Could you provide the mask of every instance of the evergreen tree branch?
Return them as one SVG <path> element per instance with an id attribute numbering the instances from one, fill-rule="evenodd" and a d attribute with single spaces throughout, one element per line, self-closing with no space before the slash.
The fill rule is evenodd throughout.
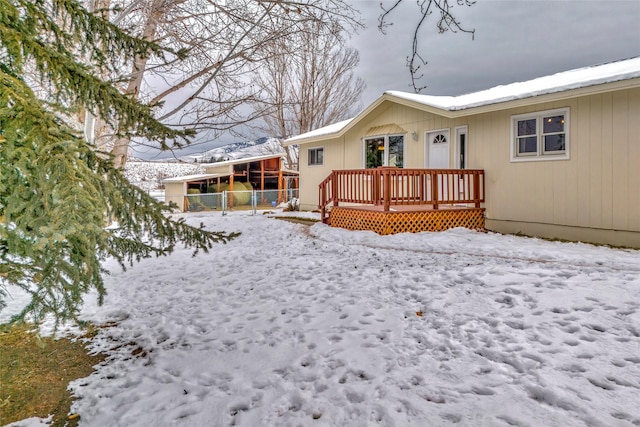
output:
<path id="1" fill-rule="evenodd" d="M 114 46 L 115 52 L 120 48 L 132 57 L 143 49 L 156 49 L 126 36 L 122 40 L 109 24 L 89 14 L 74 0 L 0 0 L 0 189 L 0 310 L 8 286 L 20 287 L 31 296 L 31 301 L 17 317 L 41 321 L 48 315 L 54 315 L 56 323 L 75 318 L 88 291 L 96 290 L 100 304 L 105 296 L 102 261 L 109 257 L 116 259 L 122 267 L 147 257 L 167 255 L 180 243 L 194 250 L 194 254 L 210 249 L 214 243 L 226 243 L 238 234 L 208 231 L 171 218 L 168 214 L 171 209 L 130 184 L 104 153 L 98 153 L 66 121 L 65 101 L 96 109 L 110 117 L 121 131 L 161 141 L 188 134 L 171 130 L 154 119 L 150 107 L 122 95 L 110 84 L 99 79 L 92 72 L 94 65 L 79 64 L 71 54 L 74 43 L 87 42 L 86 51 L 98 51 L 104 46 Z M 55 99 L 40 99 L 31 87 L 25 69 L 28 64 L 34 66 L 43 81 L 50 87 Z M 105 227 L 112 218 L 119 227 Z M 99 58 L 113 52 L 103 52 L 89 57 Z"/>

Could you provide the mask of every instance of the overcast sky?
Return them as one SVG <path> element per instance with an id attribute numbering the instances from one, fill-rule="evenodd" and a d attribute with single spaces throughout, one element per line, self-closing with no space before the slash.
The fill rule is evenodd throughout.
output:
<path id="1" fill-rule="evenodd" d="M 603 63 L 640 55 L 640 0 L 622 1 L 554 1 L 478 0 L 472 7 L 455 5 L 454 13 L 464 28 L 475 29 L 475 38 L 463 33 L 438 35 L 435 26 L 435 14 L 421 34 L 419 51 L 428 62 L 423 68 L 425 76 L 422 82 L 428 86 L 422 93 L 437 95 L 459 95 L 517 81 L 522 81 L 575 68 Z M 377 20 L 380 14 L 380 1 L 353 1 L 354 5 L 361 11 L 368 28 L 353 39 L 353 45 L 360 50 L 361 62 L 357 72 L 367 83 L 367 90 L 363 97 L 363 105 L 368 105 L 386 90 L 412 91 L 406 60 L 411 51 L 411 39 L 419 14 L 415 0 L 404 0 L 401 8 L 390 17 L 393 25 L 384 36 L 377 30 Z M 384 1 L 383 5 L 390 5 L 394 2 Z"/>
<path id="2" fill-rule="evenodd" d="M 458 6 L 456 0 L 449 0 L 454 6 L 454 14 L 464 28 L 475 29 L 475 37 L 462 33 L 437 34 L 435 14 L 421 31 L 419 51 L 429 63 L 423 67 L 424 77 L 420 82 L 428 87 L 421 93 L 435 95 L 458 95 L 518 81 L 522 81 L 580 67 L 599 64 L 640 55 L 640 0 L 604 0 L 592 1 L 578 0 L 550 1 L 528 0 L 478 0 L 473 6 Z M 393 24 L 384 35 L 377 29 L 381 0 L 354 0 L 353 4 L 362 14 L 362 18 L 367 28 L 352 38 L 352 45 L 360 51 L 361 62 L 355 73 L 366 81 L 367 88 L 361 99 L 364 108 L 387 90 L 412 91 L 406 60 L 411 51 L 412 35 L 420 15 L 415 0 L 405 0 L 389 19 Z M 177 155 L 203 151 L 235 140 L 223 138 L 216 143 L 199 145 Z M 395 1 L 382 1 L 383 6 L 391 6 Z"/>

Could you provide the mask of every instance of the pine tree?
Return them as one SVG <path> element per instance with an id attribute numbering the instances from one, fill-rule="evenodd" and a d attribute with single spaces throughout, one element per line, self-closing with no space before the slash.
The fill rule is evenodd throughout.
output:
<path id="1" fill-rule="evenodd" d="M 139 55 L 174 53 L 163 51 L 155 44 L 131 37 L 99 16 L 89 13 L 77 0 L 0 0 L 0 309 L 9 286 L 19 286 L 31 295 L 31 302 L 17 318 L 29 316 L 36 322 L 53 313 L 57 323 L 75 318 L 87 292 L 96 289 L 101 303 L 105 294 L 101 261 L 108 257 L 116 258 L 122 267 L 146 257 L 166 255 L 181 243 L 198 251 L 206 251 L 216 242 L 226 242 L 237 234 L 207 231 L 168 217 L 169 208 L 128 182 L 106 155 L 97 152 L 71 125 L 74 108 L 85 108 L 102 117 L 110 119 L 120 135 L 138 136 L 159 142 L 163 148 L 188 142 L 190 132 L 167 127 L 154 118 L 152 108 L 121 94 L 113 84 L 100 79 L 97 70 L 116 66 Z M 118 227 L 107 227 L 107 219 L 113 219 Z"/>

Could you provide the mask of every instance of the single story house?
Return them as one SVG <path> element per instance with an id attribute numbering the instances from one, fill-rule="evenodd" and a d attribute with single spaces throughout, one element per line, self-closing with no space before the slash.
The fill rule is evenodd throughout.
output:
<path id="1" fill-rule="evenodd" d="M 640 247 L 640 57 L 583 68 L 458 96 L 433 96 L 393 91 L 386 92 L 354 118 L 287 139 L 285 145 L 300 145 L 300 209 L 323 209 L 322 192 L 327 190 L 322 184 L 339 170 L 368 170 L 381 167 L 408 169 L 481 171 L 481 194 L 471 195 L 471 199 L 482 204 L 485 228 L 499 232 L 635 247 Z M 334 202 L 328 209 L 338 208 L 337 198 L 330 196 Z M 359 201 L 358 197 L 350 196 L 339 200 Z"/>
<path id="2" fill-rule="evenodd" d="M 189 210 L 188 194 L 194 192 L 199 194 L 208 193 L 219 193 L 223 191 L 240 191 L 253 190 L 275 192 L 277 201 L 285 201 L 287 190 L 298 189 L 298 172 L 286 169 L 282 153 L 277 153 L 219 162 L 202 164 L 205 174 L 183 176 L 165 179 L 165 201 L 175 203 L 181 211 Z"/>

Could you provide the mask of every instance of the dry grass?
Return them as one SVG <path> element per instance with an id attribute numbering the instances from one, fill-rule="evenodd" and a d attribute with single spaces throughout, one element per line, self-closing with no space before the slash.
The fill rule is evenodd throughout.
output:
<path id="1" fill-rule="evenodd" d="M 10 328 L 0 329 L 0 426 L 30 417 L 38 417 L 45 418 L 53 414 L 52 426 L 76 426 L 78 421 L 77 417 L 68 417 L 73 398 L 67 388 L 70 381 L 87 376 L 93 371 L 93 367 L 104 359 L 100 356 L 89 355 L 82 340 L 39 338 L 33 331 L 33 327 L 22 325 L 16 325 Z"/>

